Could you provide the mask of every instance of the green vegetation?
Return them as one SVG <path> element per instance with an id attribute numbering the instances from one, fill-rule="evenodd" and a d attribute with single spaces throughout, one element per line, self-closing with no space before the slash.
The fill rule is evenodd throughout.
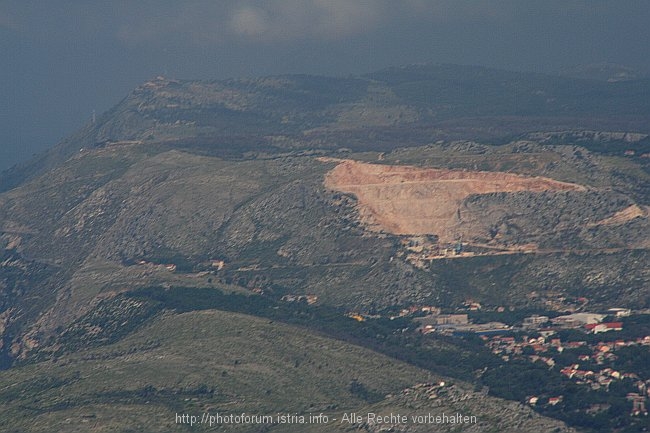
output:
<path id="1" fill-rule="evenodd" d="M 250 413 L 271 413 L 290 409 L 299 412 L 354 408 L 415 383 L 428 380 L 429 375 L 423 371 L 375 353 L 290 326 L 252 316 L 218 311 L 204 311 L 160 316 L 149 325 L 140 328 L 119 342 L 64 355 L 55 362 L 43 362 L 9 370 L 0 377 L 0 400 L 3 406 L 2 421 L 12 420 L 12 427 L 25 431 L 39 431 L 50 422 L 50 429 L 62 427 L 66 417 L 74 419 L 73 428 L 79 428 L 82 417 L 94 414 L 102 424 L 149 431 L 174 426 L 174 412 L 200 412 L 210 407 L 224 411 L 246 411 Z M 116 407 L 116 412 L 109 415 L 99 407 Z M 379 369 L 390 374 L 375 374 Z"/>
<path id="2" fill-rule="evenodd" d="M 356 78 L 293 76 L 202 82 L 157 79 L 140 87 L 95 122 L 31 162 L 0 175 L 0 325 L 2 340 L 0 384 L 1 421 L 14 420 L 13 431 L 130 429 L 136 431 L 177 429 L 171 413 L 216 409 L 254 411 L 330 411 L 413 407 L 402 389 L 443 375 L 457 381 L 456 406 L 447 400 L 439 407 L 474 412 L 487 407 L 485 428 L 498 429 L 501 413 L 515 413 L 502 430 L 515 429 L 531 414 L 493 396 L 521 402 L 530 394 L 565 395 L 556 407 L 540 402 L 540 412 L 597 431 L 643 427 L 627 418 L 629 402 L 621 400 L 630 383 L 612 391 L 585 391 L 542 363 L 506 362 L 486 349 L 481 339 L 421 336 L 407 319 L 372 319 L 361 323 L 344 316 L 346 312 L 378 313 L 416 305 L 436 305 L 450 312 L 469 300 L 514 311 L 470 314 L 475 321 L 497 320 L 512 323 L 535 311 L 571 309 L 586 302 L 589 308 L 648 306 L 647 239 L 648 159 L 640 156 L 648 151 L 649 81 L 610 83 L 446 65 L 395 68 Z M 369 230 L 361 224 L 355 197 L 326 190 L 322 181 L 336 162 L 319 160 L 320 156 L 460 170 L 504 171 L 586 185 L 586 192 L 487 194 L 469 196 L 462 204 L 460 226 L 468 223 L 467 215 L 480 215 L 486 225 L 462 239 L 467 251 L 482 252 L 526 243 L 538 252 L 432 260 L 417 268 L 406 257 L 403 237 Z M 647 373 L 647 351 L 623 348 L 615 367 Z M 624 332 L 599 336 L 605 340 L 650 330 L 645 318 L 625 318 Z M 283 295 L 313 295 L 318 304 L 280 302 Z M 556 355 L 559 363 L 572 362 L 582 352 L 578 349 Z M 638 216 L 610 218 L 625 209 L 636 210 Z"/>
<path id="3" fill-rule="evenodd" d="M 107 340 L 104 335 L 121 336 L 119 347 L 131 345 L 130 349 L 119 349 L 116 355 L 85 355 L 87 359 L 97 360 L 132 354 L 141 351 L 162 350 L 165 344 L 158 340 L 149 338 L 138 346 L 132 346 L 133 341 L 148 332 L 129 305 L 138 305 L 140 312 L 174 310 L 178 315 L 204 310 L 212 314 L 246 314 L 246 320 L 255 322 L 254 317 L 266 319 L 269 326 L 285 327 L 284 323 L 307 331 L 307 335 L 325 335 L 338 343 L 359 345 L 426 370 L 472 383 L 479 389 L 484 388 L 495 397 L 522 402 L 531 396 L 542 396 L 538 407 L 541 413 L 562 419 L 572 425 L 592 428 L 596 431 L 607 431 L 614 425 L 638 426 L 634 419 L 628 417 L 629 404 L 625 400 L 626 393 L 634 390 L 629 381 L 611 385 L 609 391 L 592 391 L 574 384 L 543 363 L 532 363 L 524 360 L 505 362 L 490 353 L 478 337 L 436 337 L 414 334 L 412 325 L 407 318 L 393 320 L 379 319 L 358 322 L 345 317 L 342 311 L 322 306 L 310 306 L 303 302 L 278 302 L 263 296 L 248 296 L 211 289 L 178 288 L 170 289 L 152 288 L 141 289 L 101 304 L 93 311 L 65 332 L 55 346 L 66 349 L 58 351 L 59 362 L 76 355 L 80 348 L 98 346 L 101 353 L 105 353 L 117 339 Z M 134 391 L 110 393 L 101 397 L 105 402 L 136 401 L 140 398 L 156 399 L 162 404 L 170 404 L 178 399 L 179 394 L 150 384 Z M 637 371 L 643 375 L 648 374 L 646 365 L 649 351 L 645 348 L 623 348 L 615 353 L 620 356 L 613 366 L 624 371 Z M 344 387 L 351 396 L 367 403 L 376 403 L 384 399 L 383 394 L 356 375 Z M 582 368 L 598 370 L 597 366 L 577 360 L 577 355 L 591 353 L 585 347 L 551 354 L 559 366 L 581 362 Z M 216 399 L 218 395 L 214 384 L 200 383 L 195 388 L 189 387 L 180 394 L 197 393 L 204 398 Z M 583 411 L 595 405 L 605 405 L 611 408 L 626 407 L 626 411 L 620 412 L 610 409 L 608 418 L 600 415 L 575 416 L 575 410 Z M 293 368 L 300 368 L 306 362 L 320 372 L 325 364 L 315 364 L 306 350 L 303 355 L 293 358 Z M 564 399 L 559 406 L 547 406 L 542 399 L 562 395 Z M 122 329 L 115 332 L 110 325 L 116 321 L 124 322 Z M 78 333 L 78 329 L 95 329 L 92 335 Z M 166 313 L 158 316 L 158 321 L 173 317 Z M 647 318 L 630 318 L 643 323 Z M 235 358 L 234 365 L 240 365 L 241 360 Z M 580 339 L 591 338 L 583 334 L 579 334 Z M 75 341 L 77 345 L 71 346 L 69 341 Z M 358 373 L 356 366 L 351 373 Z M 77 344 L 86 341 L 85 346 Z M 228 369 L 222 375 L 230 374 Z"/>
<path id="4" fill-rule="evenodd" d="M 639 92 L 650 84 L 647 80 L 611 83 L 549 76 L 528 73 L 508 72 L 479 67 L 461 67 L 454 65 L 414 66 L 387 69 L 368 76 L 387 83 L 405 101 L 436 109 L 435 114 L 441 117 L 517 115 L 526 116 L 595 115 L 614 115 L 648 113 L 650 109 L 648 102 Z"/>

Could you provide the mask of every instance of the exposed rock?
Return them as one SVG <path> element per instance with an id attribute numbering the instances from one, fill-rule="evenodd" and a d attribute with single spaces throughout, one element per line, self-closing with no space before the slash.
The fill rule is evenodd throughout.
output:
<path id="1" fill-rule="evenodd" d="M 585 187 L 578 185 L 540 177 L 527 177 L 508 173 L 490 172 L 477 172 L 422 168 L 407 166 L 368 164 L 350 160 L 342 162 L 326 175 L 325 186 L 331 189 L 354 194 L 359 201 L 361 220 L 373 229 L 401 235 L 436 234 L 443 243 L 453 242 L 466 231 L 460 228 L 461 220 L 461 205 L 464 199 L 470 195 L 503 192 L 529 191 L 533 192 L 552 191 L 586 191 Z"/>

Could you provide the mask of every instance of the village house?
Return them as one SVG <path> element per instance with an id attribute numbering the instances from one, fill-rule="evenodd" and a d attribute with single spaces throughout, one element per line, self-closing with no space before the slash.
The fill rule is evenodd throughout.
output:
<path id="1" fill-rule="evenodd" d="M 432 325 L 464 325 L 469 323 L 468 314 L 433 314 L 428 316 L 413 319 L 415 322 L 419 323 L 423 326 Z"/>
<path id="2" fill-rule="evenodd" d="M 631 310 L 626 308 L 611 308 L 607 310 L 607 315 L 612 315 L 616 317 L 627 317 L 631 315 Z"/>
<path id="3" fill-rule="evenodd" d="M 524 318 L 523 321 L 523 327 L 526 328 L 537 328 L 541 325 L 549 321 L 549 317 L 547 316 L 533 315 L 532 316 Z"/>
<path id="4" fill-rule="evenodd" d="M 605 315 L 593 313 L 574 313 L 568 315 L 560 316 L 552 319 L 551 322 L 555 325 L 561 328 L 578 328 L 584 326 L 584 325 L 600 323 L 605 317 Z"/>
<path id="5" fill-rule="evenodd" d="M 604 323 L 593 323 L 585 325 L 584 329 L 589 332 L 595 334 L 611 331 L 621 331 L 623 328 L 623 322 L 606 322 Z"/>

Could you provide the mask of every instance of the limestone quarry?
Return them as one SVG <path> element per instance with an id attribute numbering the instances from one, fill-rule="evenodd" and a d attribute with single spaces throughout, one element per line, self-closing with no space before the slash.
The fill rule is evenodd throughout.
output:
<path id="1" fill-rule="evenodd" d="M 646 218 L 648 215 L 648 207 L 646 206 L 641 207 L 641 206 L 634 204 L 616 213 L 610 217 L 601 220 L 594 224 L 589 225 L 591 226 L 604 225 L 620 225 L 632 220 L 636 218 Z"/>
<path id="2" fill-rule="evenodd" d="M 411 166 L 374 164 L 348 160 L 340 160 L 339 164 L 325 176 L 325 186 L 330 189 L 355 195 L 358 201 L 360 218 L 370 229 L 400 235 L 437 235 L 440 243 L 451 243 L 456 241 L 461 234 L 460 229 L 463 219 L 462 202 L 471 195 L 504 192 L 587 191 L 584 186 L 541 177 L 529 177 L 511 173 L 455 170 L 426 168 Z"/>

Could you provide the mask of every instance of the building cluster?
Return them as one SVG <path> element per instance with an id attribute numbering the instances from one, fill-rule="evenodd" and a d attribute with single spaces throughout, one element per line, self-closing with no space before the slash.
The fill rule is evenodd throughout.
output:
<path id="1" fill-rule="evenodd" d="M 402 317 L 416 316 L 422 314 L 433 316 L 441 315 L 443 310 L 439 307 L 430 305 L 419 305 L 411 305 L 405 308 L 401 309 L 397 315 L 390 316 L 391 320 Z M 482 308 L 481 304 L 470 299 L 468 299 L 463 303 L 464 308 L 461 310 L 468 311 L 480 311 Z M 505 311 L 505 307 L 499 307 L 498 311 L 501 312 Z"/>
<path id="2" fill-rule="evenodd" d="M 617 308 L 608 310 L 606 314 L 583 312 L 568 314 L 552 318 L 542 315 L 533 315 L 524 319 L 520 329 L 498 322 L 493 322 L 477 324 L 471 323 L 467 314 L 442 314 L 440 308 L 429 306 L 424 307 L 418 306 L 413 306 L 400 311 L 399 315 L 390 318 L 410 316 L 420 313 L 427 313 L 425 317 L 417 317 L 412 320 L 419 325 L 417 330 L 425 334 L 434 333 L 453 335 L 472 333 L 483 335 L 503 334 L 514 330 L 535 331 L 546 337 L 553 335 L 559 330 L 568 329 L 578 329 L 594 334 L 611 331 L 619 331 L 623 329 L 623 323 L 619 321 L 613 322 L 602 322 L 607 317 L 624 317 L 630 314 L 630 310 Z M 468 300 L 465 304 L 465 311 L 479 311 L 482 305 Z"/>
<path id="3" fill-rule="evenodd" d="M 433 314 L 413 319 L 414 322 L 418 324 L 417 330 L 422 333 L 427 334 L 435 332 L 440 334 L 453 335 L 472 333 L 482 335 L 498 334 L 510 331 L 513 328 L 501 322 L 491 322 L 478 324 L 470 323 L 467 314 Z"/>
<path id="4" fill-rule="evenodd" d="M 528 330 L 538 330 L 541 334 L 546 336 L 551 335 L 557 330 L 568 329 L 580 329 L 586 332 L 596 334 L 611 331 L 619 331 L 623 329 L 623 323 L 619 321 L 602 322 L 607 316 L 619 318 L 629 316 L 631 312 L 629 309 L 613 308 L 608 310 L 606 314 L 591 313 L 587 312 L 575 313 L 559 316 L 551 319 L 547 316 L 533 315 L 524 319 L 521 327 Z"/>
<path id="5" fill-rule="evenodd" d="M 398 314 L 390 316 L 391 320 L 401 317 L 411 317 L 417 331 L 424 334 L 462 335 L 471 334 L 479 335 L 492 352 L 506 362 L 515 359 L 524 359 L 530 362 L 545 364 L 549 370 L 555 370 L 576 384 L 588 386 L 593 390 L 609 391 L 612 382 L 628 380 L 627 385 L 634 383 L 640 392 L 628 393 L 626 397 L 631 403 L 631 415 L 647 415 L 646 402 L 649 397 L 650 381 L 633 372 L 624 372 L 613 368 L 618 357 L 615 352 L 623 347 L 634 346 L 650 346 L 650 336 L 632 339 L 593 343 L 585 341 L 563 341 L 555 335 L 564 330 L 576 330 L 593 334 L 623 330 L 623 322 L 619 319 L 631 315 L 631 310 L 624 308 L 612 308 L 601 313 L 585 312 L 576 312 L 555 317 L 543 315 L 534 315 L 524 318 L 520 326 L 510 326 L 501 322 L 471 323 L 469 312 L 481 310 L 481 305 L 468 299 L 462 308 L 451 314 L 443 314 L 440 307 L 416 305 L 401 309 Z M 554 407 L 563 401 L 562 395 L 543 397 L 530 395 L 526 401 L 533 406 L 542 404 Z M 569 365 L 558 365 L 558 355 L 565 351 L 579 349 Z M 377 318 L 382 316 L 349 312 L 347 316 L 358 321 Z M 505 313 L 506 307 L 498 307 L 493 311 Z M 577 300 L 586 304 L 586 298 Z"/>
<path id="6" fill-rule="evenodd" d="M 563 342 L 558 338 L 548 339 L 542 336 L 531 338 L 524 336 L 519 341 L 513 336 L 494 336 L 490 338 L 483 337 L 487 345 L 493 353 L 499 356 L 505 361 L 509 361 L 514 358 L 526 359 L 532 362 L 541 362 L 552 368 L 556 366 L 556 361 L 553 357 L 553 353 L 561 353 L 566 349 L 588 348 L 591 353 L 579 355 L 578 360 L 589 365 L 601 365 L 605 368 L 598 369 L 582 368 L 580 363 L 575 363 L 561 368 L 559 373 L 578 384 L 588 386 L 594 390 L 603 389 L 608 390 L 612 382 L 625 379 L 634 381 L 639 389 L 639 393 L 628 393 L 627 398 L 633 403 L 632 410 L 632 415 L 647 415 L 646 406 L 646 399 L 650 397 L 650 380 L 644 380 L 635 373 L 619 371 L 604 365 L 609 364 L 617 359 L 616 350 L 626 347 L 639 345 L 650 346 L 650 335 L 630 340 L 619 340 L 608 342 L 601 342 L 591 345 L 584 341 Z M 528 399 L 528 404 L 535 405 L 538 401 L 538 396 L 533 396 Z M 550 398 L 548 404 L 553 405 L 561 401 L 561 395 L 559 400 L 552 403 Z"/>

